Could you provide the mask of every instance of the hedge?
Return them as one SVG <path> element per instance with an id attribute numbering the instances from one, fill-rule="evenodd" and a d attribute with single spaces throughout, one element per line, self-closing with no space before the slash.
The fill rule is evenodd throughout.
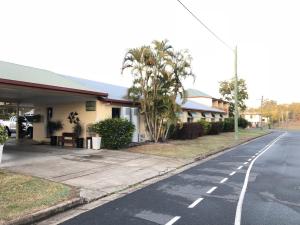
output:
<path id="1" fill-rule="evenodd" d="M 211 122 L 211 128 L 209 132 L 210 135 L 217 135 L 221 133 L 222 131 L 223 133 L 223 122 Z"/>
<path id="2" fill-rule="evenodd" d="M 225 118 L 225 120 L 223 122 L 223 132 L 233 132 L 234 130 L 234 119 L 232 118 Z"/>
<path id="3" fill-rule="evenodd" d="M 172 137 L 174 139 L 183 139 L 181 140 L 190 139 L 194 139 L 204 135 L 204 130 L 201 124 L 199 123 L 184 123 L 181 125 L 177 125 L 174 133 Z"/>
<path id="4" fill-rule="evenodd" d="M 207 121 L 203 120 L 199 120 L 198 123 L 202 126 L 204 131 L 204 135 L 206 135 L 210 133 L 211 127 L 211 123 Z"/>
<path id="5" fill-rule="evenodd" d="M 101 143 L 102 141 L 102 146 L 109 149 L 118 149 L 126 147 L 131 143 L 133 134 L 135 127 L 132 123 L 127 120 L 122 119 L 118 118 L 113 118 L 111 119 L 107 119 L 94 124 L 92 127 L 92 129 L 95 133 L 100 134 L 98 135 L 102 137 Z"/>

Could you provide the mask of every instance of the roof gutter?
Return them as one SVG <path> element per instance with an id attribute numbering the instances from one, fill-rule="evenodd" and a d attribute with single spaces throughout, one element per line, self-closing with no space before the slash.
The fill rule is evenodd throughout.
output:
<path id="1" fill-rule="evenodd" d="M 140 105 L 140 103 L 134 102 L 130 100 L 122 100 L 118 99 L 104 98 L 98 98 L 98 100 L 109 103 L 123 104 L 128 105 Z"/>
<path id="2" fill-rule="evenodd" d="M 182 107 L 183 110 L 188 110 L 200 112 L 206 112 L 215 113 L 219 113 L 226 114 L 226 112 L 224 111 L 219 111 L 205 110 L 201 110 L 197 109 L 189 108 Z"/>
<path id="3" fill-rule="evenodd" d="M 28 82 L 13 80 L 6 79 L 0 78 L 0 84 L 23 87 L 40 89 L 53 91 L 64 92 L 79 94 L 96 96 L 99 97 L 107 97 L 108 95 L 108 93 L 98 92 L 77 89 L 64 87 L 54 86 L 50 85 L 40 84 Z"/>

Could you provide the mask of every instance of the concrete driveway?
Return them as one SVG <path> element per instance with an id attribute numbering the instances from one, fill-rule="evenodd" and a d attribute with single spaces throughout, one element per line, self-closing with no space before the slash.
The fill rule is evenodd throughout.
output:
<path id="1" fill-rule="evenodd" d="M 0 168 L 19 173 L 35 176 L 70 185 L 80 188 L 82 197 L 89 201 L 96 199 L 113 192 L 122 190 L 127 187 L 156 176 L 178 167 L 188 162 L 187 161 L 147 155 L 122 151 L 80 149 L 60 148 L 44 145 L 35 145 L 31 143 L 23 142 L 16 143 L 14 142 L 8 142 L 4 149 L 4 158 Z"/>

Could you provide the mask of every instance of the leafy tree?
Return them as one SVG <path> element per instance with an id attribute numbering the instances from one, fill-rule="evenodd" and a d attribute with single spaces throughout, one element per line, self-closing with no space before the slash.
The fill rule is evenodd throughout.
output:
<path id="1" fill-rule="evenodd" d="M 219 92 L 223 97 L 224 99 L 230 103 L 229 108 L 229 116 L 232 117 L 234 116 L 234 82 L 235 84 L 234 79 L 230 79 L 232 80 L 225 80 L 220 82 Z M 238 106 L 241 111 L 245 111 L 247 107 L 244 101 L 248 99 L 248 94 L 246 82 L 244 79 L 239 79 L 238 82 Z"/>
<path id="2" fill-rule="evenodd" d="M 171 125 L 177 123 L 178 119 L 178 114 L 181 110 L 180 104 L 178 104 L 178 97 L 183 100 L 185 96 L 185 91 L 182 81 L 189 77 L 194 77 L 191 68 L 191 58 L 187 51 L 175 51 L 168 41 L 153 41 L 151 45 L 130 49 L 126 53 L 123 63 L 122 71 L 129 69 L 133 77 L 133 84 L 131 88 L 129 88 L 128 97 L 134 101 L 140 103 L 141 110 L 141 114 L 144 115 L 146 126 L 152 140 L 155 142 L 166 139 Z"/>

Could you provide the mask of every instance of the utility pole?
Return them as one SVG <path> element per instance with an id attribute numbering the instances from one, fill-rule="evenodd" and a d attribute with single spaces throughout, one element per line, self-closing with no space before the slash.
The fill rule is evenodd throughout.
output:
<path id="1" fill-rule="evenodd" d="M 263 97 L 262 95 L 261 100 L 260 114 L 260 127 L 262 131 L 263 128 L 262 122 L 263 110 Z"/>
<path id="2" fill-rule="evenodd" d="M 234 81 L 234 102 L 235 100 L 234 104 L 235 108 L 234 119 L 235 137 L 235 140 L 237 140 L 239 139 L 238 122 L 239 115 L 238 108 L 238 83 L 237 66 L 237 45 L 234 50 L 234 74 L 235 72 Z"/>

